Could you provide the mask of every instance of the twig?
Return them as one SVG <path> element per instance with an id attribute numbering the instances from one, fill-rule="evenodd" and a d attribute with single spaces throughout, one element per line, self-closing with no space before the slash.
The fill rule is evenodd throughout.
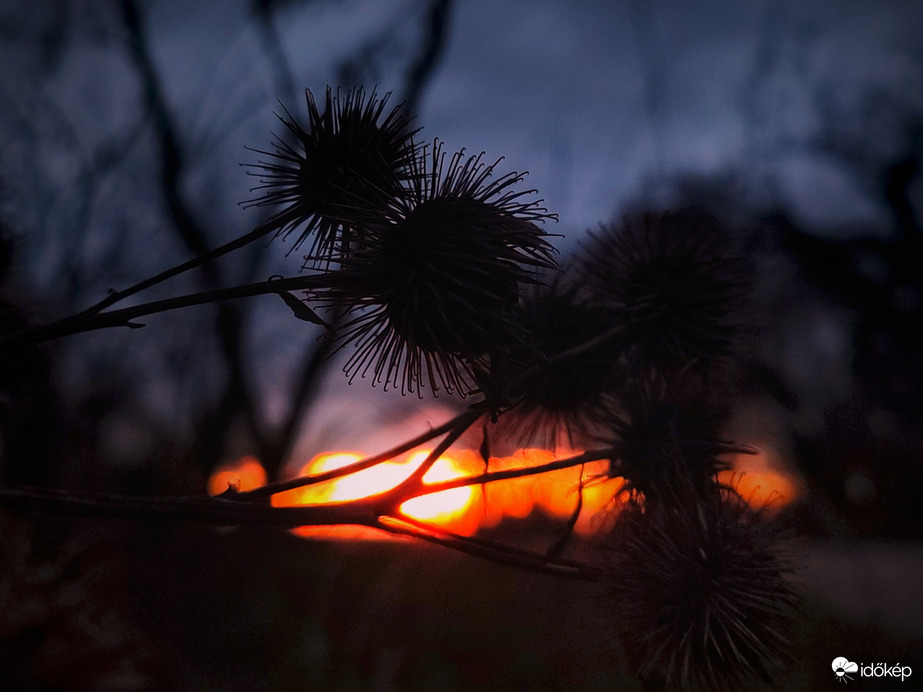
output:
<path id="1" fill-rule="evenodd" d="M 99 314 L 106 308 L 131 296 L 190 270 L 196 268 L 233 251 L 239 249 L 277 229 L 280 220 L 274 218 L 258 226 L 253 230 L 227 243 L 204 254 L 195 257 L 121 291 L 110 291 L 108 296 L 78 315 L 86 317 Z"/>
<path id="2" fill-rule="evenodd" d="M 377 526 L 377 516 L 363 503 L 346 503 L 289 507 L 275 507 L 261 503 L 241 503 L 221 497 L 189 496 L 163 497 L 120 495 L 81 491 L 26 487 L 0 487 L 0 507 L 86 516 L 146 520 L 189 521 L 203 522 L 218 525 L 269 525 L 289 528 L 306 525 L 354 525 Z"/>
<path id="3" fill-rule="evenodd" d="M 424 525 L 426 529 L 410 525 L 403 519 L 397 519 L 383 516 L 377 527 L 391 533 L 412 537 L 497 563 L 529 570 L 592 581 L 600 581 L 605 575 L 597 568 L 580 563 L 553 559 L 541 553 L 536 553 L 493 542 L 461 536 L 432 525 Z"/>
<path id="4" fill-rule="evenodd" d="M 428 455 L 409 477 L 387 493 L 393 502 L 392 507 L 396 508 L 405 501 L 417 496 L 417 491 L 426 487 L 422 479 L 434 464 L 459 438 L 465 432 L 481 417 L 482 413 L 478 410 L 471 410 L 453 419 L 454 424 L 444 439 Z"/>
<path id="5" fill-rule="evenodd" d="M 139 318 L 167 311 L 215 302 L 318 287 L 324 285 L 325 277 L 319 274 L 284 278 L 273 278 L 266 281 L 201 292 L 149 302 L 126 308 L 104 312 L 84 312 L 50 323 L 0 337 L 0 348 L 37 343 L 83 332 L 112 327 L 136 327 L 144 326 L 132 321 Z"/>
<path id="6" fill-rule="evenodd" d="M 376 465 L 400 455 L 426 442 L 451 431 L 474 414 L 474 411 L 467 411 L 460 414 L 443 424 L 389 450 L 366 458 L 351 464 L 319 474 L 271 483 L 252 490 L 239 493 L 234 497 L 238 500 L 247 501 L 266 497 L 285 491 L 316 484 L 340 478 Z M 481 414 L 479 408 L 475 405 L 478 418 Z"/>
<path id="7" fill-rule="evenodd" d="M 486 550 L 492 550 L 499 551 L 526 559 L 537 560 L 545 560 L 551 556 L 553 562 L 566 567 L 578 568 L 582 566 L 580 562 L 562 559 L 542 553 L 504 543 L 480 536 L 463 536 L 441 526 L 416 519 L 400 512 L 399 516 L 384 516 L 383 521 L 392 523 L 396 521 L 405 524 L 416 527 L 426 532 L 433 534 L 450 536 L 471 545 L 477 546 Z"/>
<path id="8" fill-rule="evenodd" d="M 280 527 L 358 525 L 381 529 L 392 534 L 412 537 L 495 562 L 534 571 L 587 580 L 598 580 L 603 577 L 597 568 L 480 537 L 465 537 L 440 527 L 405 516 L 396 508 L 409 499 L 453 488 L 538 474 L 579 465 L 611 456 L 614 449 L 597 450 L 541 465 L 493 472 L 432 484 L 422 483 L 423 465 L 405 483 L 378 495 L 347 502 L 289 507 L 276 507 L 257 501 L 284 490 L 329 480 L 354 473 L 393 457 L 439 435 L 447 436 L 428 458 L 433 463 L 482 413 L 477 409 L 460 414 L 444 424 L 389 451 L 333 471 L 282 483 L 275 483 L 247 492 L 214 497 L 160 497 L 116 495 L 91 492 L 19 487 L 0 487 L 0 507 L 64 513 L 74 515 L 145 520 L 194 521 L 220 525 L 259 525 Z"/>
<path id="9" fill-rule="evenodd" d="M 611 458 L 617 454 L 619 448 L 611 447 L 598 450 L 591 450 L 578 455 L 530 467 L 523 467 L 483 473 L 475 476 L 469 476 L 438 482 L 424 484 L 412 497 L 422 496 L 456 488 L 517 478 L 546 473 L 552 471 L 569 468 L 591 462 Z"/>
<path id="10" fill-rule="evenodd" d="M 571 537 L 582 512 L 584 504 L 584 500 L 583 495 L 585 487 L 585 465 L 581 465 L 577 496 L 577 501 L 563 532 L 560 536 L 551 546 L 548 550 L 548 555 L 553 558 L 561 553 Z"/>

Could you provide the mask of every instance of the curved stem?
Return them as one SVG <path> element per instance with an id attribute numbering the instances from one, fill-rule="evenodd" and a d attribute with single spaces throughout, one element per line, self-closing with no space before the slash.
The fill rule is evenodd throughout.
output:
<path id="1" fill-rule="evenodd" d="M 562 560 L 485 539 L 464 537 L 438 527 L 400 517 L 376 514 L 363 502 L 291 507 L 275 507 L 263 504 L 243 503 L 218 497 L 144 497 L 49 489 L 0 487 L 0 507 L 15 508 L 96 517 L 131 519 L 150 521 L 191 521 L 222 525 L 256 525 L 292 528 L 299 526 L 359 525 L 380 529 L 392 534 L 408 536 L 499 563 L 530 570 L 583 579 L 598 580 L 601 575 L 598 569 L 576 562 Z"/>
<path id="2" fill-rule="evenodd" d="M 453 419 L 454 424 L 446 436 L 428 455 L 409 477 L 385 494 L 389 499 L 394 509 L 407 500 L 422 494 L 429 494 L 417 492 L 427 487 L 422 479 L 434 464 L 460 437 L 466 431 L 481 417 L 482 413 L 476 410 L 471 410 Z"/>
<path id="3" fill-rule="evenodd" d="M 532 467 L 493 472 L 437 483 L 408 486 L 398 493 L 393 491 L 349 502 L 291 507 L 273 507 L 257 501 L 280 491 L 281 482 L 247 492 L 210 497 L 197 496 L 163 497 L 120 495 L 81 491 L 24 487 L 0 487 L 0 507 L 61 512 L 80 515 L 117 518 L 160 519 L 200 521 L 219 524 L 260 524 L 284 526 L 346 524 L 377 525 L 378 517 L 390 514 L 390 508 L 412 498 L 453 488 L 537 474 L 573 466 L 607 457 L 610 450 L 600 450 Z M 295 487 L 333 479 L 371 466 L 395 455 L 395 450 L 384 453 L 331 472 L 287 482 Z M 444 425 L 401 446 L 403 452 L 427 439 L 457 428 L 471 415 L 469 411 Z"/>
<path id="4" fill-rule="evenodd" d="M 108 307 L 133 295 L 181 274 L 198 267 L 233 251 L 239 249 L 279 228 L 280 220 L 275 217 L 257 226 L 251 231 L 223 245 L 208 252 L 195 257 L 121 291 L 110 291 L 107 297 L 84 311 L 79 315 L 96 315 Z"/>
<path id="5" fill-rule="evenodd" d="M 473 411 L 466 411 L 456 416 L 445 423 L 388 450 L 342 467 L 318 474 L 271 483 L 252 490 L 238 493 L 234 496 L 237 500 L 248 501 L 267 497 L 281 492 L 337 479 L 371 467 L 391 459 L 439 436 L 449 433 L 477 412 L 475 419 L 482 414 L 478 407 Z M 470 427 L 470 422 L 466 427 Z"/>
<path id="6" fill-rule="evenodd" d="M 390 533 L 412 537 L 497 563 L 534 571 L 587 580 L 600 581 L 604 576 L 600 569 L 580 563 L 556 559 L 543 554 L 492 541 L 462 536 L 436 526 L 383 515 L 377 527 Z"/>

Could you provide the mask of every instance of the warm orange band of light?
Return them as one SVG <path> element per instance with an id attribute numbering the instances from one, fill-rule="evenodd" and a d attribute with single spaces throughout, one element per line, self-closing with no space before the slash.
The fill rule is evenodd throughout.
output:
<path id="1" fill-rule="evenodd" d="M 576 467 L 477 486 L 468 486 L 417 497 L 402 504 L 400 509 L 407 517 L 435 524 L 462 535 L 472 535 L 480 529 L 495 526 L 506 517 L 524 519 L 537 509 L 553 519 L 566 520 L 574 514 L 580 495 L 581 469 Z M 430 450 L 420 450 L 334 480 L 276 494 L 271 498 L 274 506 L 312 505 L 353 500 L 390 490 L 407 478 L 422 464 Z M 746 471 L 726 472 L 719 480 L 733 483 L 748 502 L 759 506 L 771 500 L 778 506 L 794 499 L 798 489 L 793 479 L 766 466 L 763 459 L 750 457 Z M 584 481 L 581 510 L 574 528 L 577 535 L 588 536 L 595 532 L 623 481 L 618 478 L 585 482 L 605 474 L 604 462 L 586 464 L 582 472 Z M 266 483 L 266 473 L 254 457 L 244 457 L 236 463 L 216 471 L 209 480 L 209 493 L 223 493 L 230 484 L 243 492 Z M 453 450 L 440 457 L 422 479 L 430 483 L 476 475 L 484 471 L 484 463 L 475 451 Z M 535 466 L 574 454 L 559 449 L 556 454 L 542 449 L 523 449 L 509 457 L 491 458 L 490 471 Z M 358 453 L 336 452 L 318 455 L 299 470 L 299 475 L 308 476 L 343 467 L 364 458 Z M 305 535 L 334 535 L 344 537 L 379 537 L 379 532 L 364 528 L 303 527 L 295 532 Z"/>
<path id="2" fill-rule="evenodd" d="M 267 483 L 267 475 L 259 460 L 251 456 L 245 456 L 233 463 L 223 466 L 211 474 L 208 483 L 208 494 L 213 495 L 218 495 L 232 488 L 238 491 L 250 490 L 263 485 Z"/>

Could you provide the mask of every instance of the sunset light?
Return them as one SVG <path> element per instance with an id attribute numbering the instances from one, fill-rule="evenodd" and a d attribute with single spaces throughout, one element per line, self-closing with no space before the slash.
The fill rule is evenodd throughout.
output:
<path id="1" fill-rule="evenodd" d="M 208 494 L 213 495 L 219 495 L 231 488 L 238 491 L 247 491 L 266 484 L 267 480 L 267 475 L 263 467 L 255 457 L 245 456 L 233 463 L 221 467 L 210 475 L 208 483 Z"/>
<path id="2" fill-rule="evenodd" d="M 579 466 L 540 474 L 457 488 L 417 497 L 403 503 L 399 510 L 408 518 L 437 525 L 458 534 L 469 536 L 480 530 L 495 527 L 505 519 L 525 519 L 537 511 L 562 522 L 571 519 L 577 507 L 582 482 L 582 503 L 573 531 L 579 536 L 591 536 L 618 507 L 613 500 L 624 482 L 621 478 L 605 478 L 606 462 L 591 462 L 582 471 Z M 356 500 L 388 491 L 407 479 L 425 460 L 430 450 L 422 449 L 333 480 L 279 493 L 272 497 L 273 506 L 317 505 Z M 748 503 L 761 507 L 767 503 L 777 508 L 793 500 L 798 494 L 797 480 L 776 469 L 772 461 L 765 453 L 754 455 L 742 455 L 734 460 L 734 470 L 721 473 L 720 481 L 734 485 Z M 209 481 L 209 493 L 215 495 L 224 492 L 230 484 L 242 492 L 266 483 L 266 473 L 254 457 L 244 457 L 235 464 L 223 467 L 214 473 Z M 423 478 L 425 484 L 478 475 L 485 471 L 484 462 L 474 450 L 451 450 L 439 458 Z M 537 466 L 580 453 L 569 450 L 520 449 L 511 456 L 490 458 L 489 471 L 497 471 Z M 352 452 L 330 452 L 317 455 L 298 470 L 297 476 L 310 476 L 341 468 L 365 458 L 363 454 Z M 381 532 L 365 527 L 302 527 L 294 530 L 298 535 L 355 538 L 382 538 Z"/>

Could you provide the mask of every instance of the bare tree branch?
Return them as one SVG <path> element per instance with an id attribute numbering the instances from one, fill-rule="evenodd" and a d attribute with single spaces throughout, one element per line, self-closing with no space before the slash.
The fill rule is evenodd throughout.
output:
<path id="1" fill-rule="evenodd" d="M 427 27 L 426 39 L 421 52 L 408 71 L 405 92 L 405 98 L 408 112 L 412 115 L 417 113 L 427 84 L 434 72 L 443 53 L 448 34 L 452 5 L 451 0 L 433 0 L 426 17 Z"/>

